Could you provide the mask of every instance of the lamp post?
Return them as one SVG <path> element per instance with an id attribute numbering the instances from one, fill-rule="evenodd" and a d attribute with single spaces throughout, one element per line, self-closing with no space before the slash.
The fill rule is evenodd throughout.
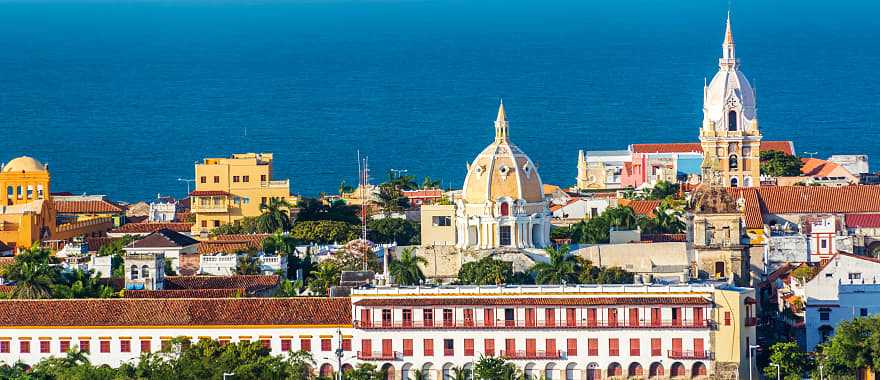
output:
<path id="1" fill-rule="evenodd" d="M 190 191 L 190 183 L 196 182 L 195 181 L 195 179 L 191 179 L 177 178 L 177 181 L 182 182 L 186 182 L 187 186 L 187 195 L 189 195 Z"/>
<path id="2" fill-rule="evenodd" d="M 771 363 L 776 367 L 777 371 L 777 380 L 781 380 L 781 365 L 776 363 Z"/>
<path id="3" fill-rule="evenodd" d="M 824 379 L 823 374 L 823 366 L 821 364 L 817 367 L 819 368 L 820 380 L 822 380 Z"/>
<path id="4" fill-rule="evenodd" d="M 343 338 L 341 333 L 341 329 L 337 329 L 338 341 L 338 346 L 335 352 L 337 358 L 338 366 L 337 376 L 337 380 L 342 380 L 342 364 L 343 350 L 342 346 L 343 342 Z"/>
<path id="5" fill-rule="evenodd" d="M 759 345 L 750 345 L 748 346 L 749 366 L 749 379 L 752 380 L 753 378 L 753 373 L 752 364 L 754 353 L 753 355 L 753 350 L 754 350 L 760 347 Z"/>

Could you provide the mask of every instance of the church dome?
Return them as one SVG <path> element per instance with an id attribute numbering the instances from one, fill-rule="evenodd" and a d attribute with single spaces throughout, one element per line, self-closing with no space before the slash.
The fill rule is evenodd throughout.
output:
<path id="1" fill-rule="evenodd" d="M 739 61 L 736 57 L 729 15 L 728 15 L 724 40 L 722 46 L 722 56 L 719 60 L 719 70 L 708 85 L 704 89 L 704 118 L 703 123 L 706 128 L 722 131 L 749 130 L 756 121 L 756 102 L 754 89 L 739 68 Z"/>
<path id="2" fill-rule="evenodd" d="M 2 167 L 2 172 L 6 173 L 21 172 L 46 172 L 47 170 L 46 166 L 34 158 L 27 156 L 21 156 L 10 161 Z"/>
<path id="3" fill-rule="evenodd" d="M 496 135 L 495 140 L 482 151 L 468 166 L 468 171 L 464 184 L 462 196 L 463 200 L 468 203 L 479 203 L 494 202 L 502 198 L 509 198 L 513 200 L 523 200 L 530 203 L 543 201 L 543 186 L 536 167 L 529 157 L 508 140 L 508 125 L 502 102 L 499 108 L 498 115 L 495 124 Z"/>

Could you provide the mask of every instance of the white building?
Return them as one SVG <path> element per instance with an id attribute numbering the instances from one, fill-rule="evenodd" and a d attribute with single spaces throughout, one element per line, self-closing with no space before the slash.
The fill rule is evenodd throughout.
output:
<path id="1" fill-rule="evenodd" d="M 176 208 L 175 202 L 167 202 L 157 201 L 149 203 L 149 213 L 148 218 L 149 222 L 172 222 L 175 220 Z"/>
<path id="2" fill-rule="evenodd" d="M 180 258 L 182 254 L 196 254 L 199 242 L 193 238 L 171 230 L 164 228 L 150 234 L 145 237 L 130 244 L 124 248 L 126 254 L 135 254 L 139 255 L 150 254 L 163 254 L 165 259 L 171 260 L 171 269 L 175 272 L 179 272 L 180 268 Z"/>
<path id="3" fill-rule="evenodd" d="M 869 257 L 841 254 L 837 254 L 824 266 L 814 278 L 807 282 L 805 289 L 806 300 L 805 305 L 806 309 L 805 324 L 807 349 L 811 351 L 832 335 L 840 322 L 858 317 L 877 313 L 880 309 L 880 261 Z"/>

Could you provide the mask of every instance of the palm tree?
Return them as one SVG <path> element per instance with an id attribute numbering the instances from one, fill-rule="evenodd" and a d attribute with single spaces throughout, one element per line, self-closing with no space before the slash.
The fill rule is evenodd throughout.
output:
<path id="1" fill-rule="evenodd" d="M 271 198 L 268 203 L 264 203 L 260 205 L 261 214 L 257 220 L 258 227 L 262 232 L 289 231 L 292 223 L 289 214 L 289 210 L 293 207 L 286 199 L 280 198 Z"/>
<path id="2" fill-rule="evenodd" d="M 339 283 L 340 275 L 340 271 L 336 264 L 329 261 L 324 261 L 316 269 L 311 272 L 308 283 L 309 290 L 316 294 L 320 294 L 329 295 L 329 288 Z"/>
<path id="3" fill-rule="evenodd" d="M 570 248 L 567 244 L 559 247 L 549 247 L 544 249 L 550 261 L 536 264 L 532 269 L 536 274 L 535 280 L 539 284 L 552 284 L 573 283 L 577 281 L 578 262 L 574 256 L 570 255 Z"/>
<path id="4" fill-rule="evenodd" d="M 278 255 L 288 255 L 294 253 L 296 245 L 296 241 L 290 236 L 277 231 L 263 240 L 262 245 L 263 251 L 271 255 L 277 254 Z"/>
<path id="5" fill-rule="evenodd" d="M 339 186 L 338 190 L 340 195 L 342 195 L 347 193 L 351 193 L 355 190 L 354 189 L 353 187 L 347 184 L 345 180 L 342 180 Z"/>
<path id="6" fill-rule="evenodd" d="M 386 215 L 392 212 L 397 212 L 402 211 L 410 205 L 407 199 L 397 187 L 387 184 L 380 185 L 380 190 L 378 196 L 378 202 L 383 211 Z"/>
<path id="7" fill-rule="evenodd" d="M 259 265 L 254 255 L 250 253 L 239 253 L 237 260 L 236 274 L 241 275 L 255 275 L 261 273 Z"/>
<path id="8" fill-rule="evenodd" d="M 472 371 L 470 369 L 457 367 L 453 367 L 452 370 L 453 376 L 452 376 L 454 380 L 471 380 L 472 378 L 471 373 Z"/>
<path id="9" fill-rule="evenodd" d="M 51 294 L 51 288 L 54 282 L 53 269 L 47 265 L 30 262 L 17 263 L 15 268 L 8 274 L 8 279 L 15 282 L 15 286 L 11 293 L 11 298 L 18 299 L 35 299 L 50 298 Z"/>
<path id="10" fill-rule="evenodd" d="M 427 265 L 426 259 L 415 254 L 413 248 L 405 248 L 401 253 L 400 257 L 392 260 L 390 263 L 390 273 L 393 277 L 396 283 L 402 285 L 417 285 L 426 278 L 418 264 Z"/>
<path id="11" fill-rule="evenodd" d="M 611 227 L 617 227 L 623 229 L 634 229 L 638 227 L 638 218 L 634 212 L 633 209 L 627 206 L 609 207 L 601 216 L 606 217 Z"/>
<path id="12" fill-rule="evenodd" d="M 409 380 L 424 380 L 426 377 L 422 370 L 417 369 L 412 371 L 413 377 L 410 379 L 406 379 Z"/>
<path id="13" fill-rule="evenodd" d="M 655 211 L 654 223 L 660 233 L 681 233 L 685 231 L 686 225 L 681 218 L 681 211 L 672 208 L 662 203 Z"/>
<path id="14" fill-rule="evenodd" d="M 441 184 L 441 180 L 434 180 L 430 177 L 429 176 L 425 176 L 422 183 L 421 188 L 424 189 L 435 189 L 440 188 Z"/>

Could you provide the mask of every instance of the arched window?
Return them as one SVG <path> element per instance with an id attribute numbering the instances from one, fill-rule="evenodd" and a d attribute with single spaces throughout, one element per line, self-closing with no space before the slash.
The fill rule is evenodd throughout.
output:
<path id="1" fill-rule="evenodd" d="M 43 199 L 44 197 L 44 189 L 42 184 L 38 184 L 40 185 L 37 185 L 37 195 L 38 199 Z"/>
<path id="2" fill-rule="evenodd" d="M 138 268 L 136 265 L 132 265 L 130 271 L 130 276 L 131 280 L 137 280 L 138 278 Z"/>
<path id="3" fill-rule="evenodd" d="M 23 189 L 21 185 L 18 185 L 16 191 L 17 189 L 17 197 L 18 199 L 22 199 L 23 197 Z"/>
<path id="4" fill-rule="evenodd" d="M 729 168 L 731 171 L 739 169 L 738 168 L 738 159 L 737 155 L 733 154 L 735 155 L 730 155 L 729 158 L 728 162 L 729 164 Z"/>
<path id="5" fill-rule="evenodd" d="M 509 214 L 509 203 L 505 202 L 503 202 L 500 207 L 500 210 L 501 216 L 508 216 Z"/>
<path id="6" fill-rule="evenodd" d="M 751 187 L 753 186 L 752 182 L 752 178 L 748 176 L 744 178 L 744 182 L 743 186 L 746 187 Z"/>
<path id="7" fill-rule="evenodd" d="M 141 274 L 142 278 L 146 278 L 145 279 L 149 277 L 149 269 L 147 265 L 143 265 L 145 266 L 142 266 Z"/>
<path id="8" fill-rule="evenodd" d="M 738 179 L 736 178 L 731 178 L 730 183 L 730 187 L 738 187 Z"/>
<path id="9" fill-rule="evenodd" d="M 736 131 L 737 129 L 737 112 L 732 110 L 733 111 L 729 111 L 728 116 L 728 130 L 731 131 Z"/>

